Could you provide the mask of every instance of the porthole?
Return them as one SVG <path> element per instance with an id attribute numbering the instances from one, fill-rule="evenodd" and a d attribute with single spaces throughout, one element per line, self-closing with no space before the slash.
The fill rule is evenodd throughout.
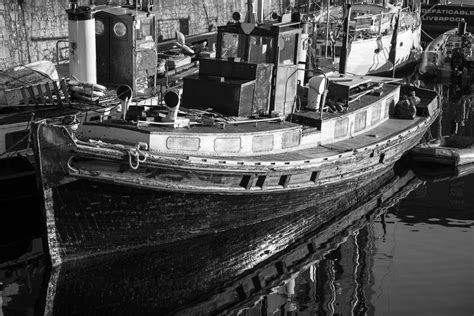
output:
<path id="1" fill-rule="evenodd" d="M 105 29 L 104 23 L 100 20 L 96 20 L 95 23 L 95 34 L 99 36 L 103 34 Z"/>
<path id="2" fill-rule="evenodd" d="M 122 37 L 126 35 L 127 29 L 126 25 L 125 24 L 121 22 L 117 22 L 114 26 L 114 32 L 117 37 Z"/>

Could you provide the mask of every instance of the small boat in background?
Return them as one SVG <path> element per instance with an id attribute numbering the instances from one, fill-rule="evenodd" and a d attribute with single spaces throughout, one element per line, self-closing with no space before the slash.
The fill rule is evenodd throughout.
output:
<path id="1" fill-rule="evenodd" d="M 411 158 L 411 168 L 416 175 L 421 179 L 429 181 L 439 181 L 464 176 L 474 172 L 474 137 L 470 136 L 451 135 L 443 137 L 434 141 L 424 144 L 420 144 L 414 147 L 410 152 Z"/>
<path id="2" fill-rule="evenodd" d="M 412 159 L 418 162 L 429 163 L 443 165 L 464 165 L 474 163 L 474 137 L 466 136 L 452 135 L 443 137 L 439 140 L 432 142 L 415 146 L 411 151 Z"/>
<path id="3" fill-rule="evenodd" d="M 419 73 L 423 76 L 427 77 L 432 76 L 447 76 L 451 75 L 455 76 L 470 75 L 474 75 L 474 36 L 466 31 L 467 24 L 462 20 L 457 27 L 447 31 L 434 39 L 426 48 L 423 53 L 419 69 Z"/>
<path id="4" fill-rule="evenodd" d="M 467 30 L 472 33 L 474 32 L 474 1 L 470 0 L 421 0 L 422 40 L 428 43 L 434 38 L 451 29 L 456 27 L 458 23 L 461 19 L 465 19 L 468 25 Z"/>
<path id="5" fill-rule="evenodd" d="M 419 62 L 422 50 L 421 43 L 421 28 L 420 7 L 400 0 L 386 1 L 351 1 L 352 7 L 349 24 L 349 35 L 350 47 L 347 54 L 346 61 L 347 73 L 362 75 L 392 75 L 394 69 L 399 70 Z M 313 24 L 315 37 L 314 42 L 318 64 L 322 67 L 338 67 L 345 55 L 343 51 L 344 42 L 343 21 L 346 14 L 343 6 L 331 5 L 328 12 L 327 8 L 319 12 L 309 19 Z"/>

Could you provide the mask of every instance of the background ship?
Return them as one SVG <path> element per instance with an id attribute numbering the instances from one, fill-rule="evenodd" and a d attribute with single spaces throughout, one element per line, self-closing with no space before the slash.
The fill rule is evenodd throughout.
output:
<path id="1" fill-rule="evenodd" d="M 452 0 L 448 1 L 444 0 L 422 0 L 421 9 L 422 31 L 422 41 L 426 44 L 430 42 L 435 38 L 445 32 L 457 27 L 458 24 L 463 18 L 468 25 L 467 30 L 469 32 L 474 33 L 474 2 L 467 0 Z"/>
<path id="2" fill-rule="evenodd" d="M 395 0 L 391 1 L 363 1 L 352 4 L 352 13 L 350 19 L 350 24 L 347 60 L 347 73 L 362 74 L 392 75 L 394 68 L 399 69 L 404 68 L 417 62 L 421 55 L 421 26 L 419 2 L 409 0 L 405 5 L 403 1 Z M 320 60 L 320 64 L 327 67 L 331 62 L 337 66 L 341 60 L 343 43 L 342 21 L 344 16 L 344 6 L 336 5 L 330 5 L 328 13 L 327 6 L 309 21 L 314 20 L 317 34 L 315 44 L 316 54 Z"/>

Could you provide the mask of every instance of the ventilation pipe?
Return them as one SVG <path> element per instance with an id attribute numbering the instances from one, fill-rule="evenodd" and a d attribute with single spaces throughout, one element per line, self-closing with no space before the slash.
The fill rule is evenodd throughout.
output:
<path id="1" fill-rule="evenodd" d="M 301 40 L 299 41 L 300 45 L 298 52 L 298 66 L 297 79 L 301 87 L 304 83 L 306 64 L 307 53 L 309 44 L 309 31 L 310 23 L 308 22 L 301 22 L 302 28 Z"/>
<path id="2" fill-rule="evenodd" d="M 72 8 L 67 10 L 68 18 L 69 46 L 69 75 L 76 80 L 89 83 L 96 84 L 97 82 L 96 67 L 96 53 L 95 30 L 95 20 L 93 12 L 90 7 L 84 6 L 72 6 Z"/>
<path id="3" fill-rule="evenodd" d="M 308 84 L 309 88 L 308 95 L 308 101 L 307 108 L 311 110 L 320 110 L 321 104 L 325 90 L 326 90 L 326 80 L 325 75 L 321 74 L 313 77 L 309 80 Z"/>

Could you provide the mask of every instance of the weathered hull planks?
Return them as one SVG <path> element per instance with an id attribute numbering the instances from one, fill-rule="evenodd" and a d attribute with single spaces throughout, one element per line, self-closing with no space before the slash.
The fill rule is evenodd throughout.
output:
<path id="1" fill-rule="evenodd" d="M 248 197 L 223 195 L 167 193 L 154 190 L 80 180 L 47 190 L 46 197 L 52 203 L 47 203 L 48 225 L 51 253 L 54 261 L 58 262 L 146 246 L 155 245 L 195 237 L 201 235 L 220 232 L 273 219 L 310 208 L 317 212 L 323 222 L 328 218 L 337 215 L 338 209 L 336 200 L 349 197 L 353 201 L 357 201 L 385 183 L 391 176 L 391 168 L 388 169 L 374 182 L 374 173 L 355 179 L 326 186 L 321 186 L 316 190 L 306 190 Z"/>
<path id="2" fill-rule="evenodd" d="M 349 236 L 372 221 L 375 217 L 419 185 L 421 181 L 414 178 L 412 173 L 401 177 L 394 177 L 386 185 L 352 209 L 347 209 L 348 200 L 342 199 L 337 201 L 338 206 L 346 210 L 342 215 L 314 231 L 314 225 L 321 221 L 312 209 L 258 224 L 230 231 L 214 236 L 207 236 L 135 252 L 120 253 L 67 263 L 53 269 L 48 291 L 46 314 L 63 314 L 72 309 L 81 313 L 111 313 L 170 314 L 176 312 L 183 315 L 216 314 L 250 305 L 271 289 L 313 264 L 326 253 L 335 248 Z M 84 297 L 92 304 L 83 304 Z"/>

